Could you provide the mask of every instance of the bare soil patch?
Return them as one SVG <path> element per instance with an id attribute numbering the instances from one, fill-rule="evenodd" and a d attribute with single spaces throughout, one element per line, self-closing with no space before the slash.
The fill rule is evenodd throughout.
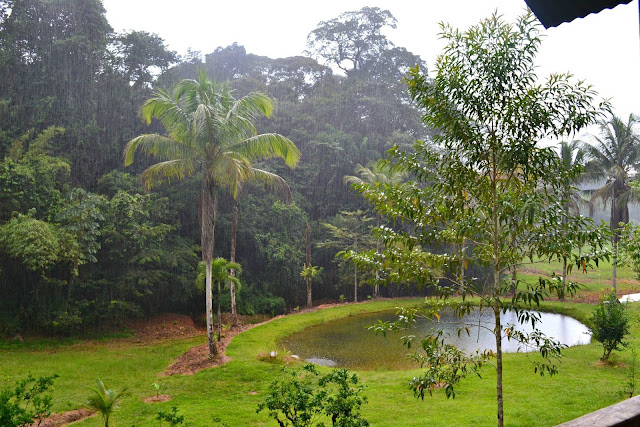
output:
<path id="1" fill-rule="evenodd" d="M 31 426 L 48 427 L 55 427 L 62 426 L 78 421 L 85 419 L 92 416 L 96 414 L 96 412 L 85 409 L 79 409 L 57 414 L 52 414 L 48 417 L 44 419 L 39 423 L 35 423 Z"/>
<path id="2" fill-rule="evenodd" d="M 155 403 L 164 402 L 168 401 L 172 399 L 171 395 L 162 394 L 164 395 L 157 395 L 147 397 L 143 399 L 143 402 L 148 403 Z"/>
<path id="3" fill-rule="evenodd" d="M 205 330 L 197 327 L 191 317 L 184 315 L 168 313 L 164 313 L 148 319 L 133 321 L 126 326 L 135 331 L 133 337 L 126 340 L 142 343 L 150 342 L 168 339 L 183 338 L 187 338 L 203 334 Z"/>
<path id="4" fill-rule="evenodd" d="M 244 331 L 253 328 L 259 324 L 248 325 L 242 324 L 223 332 L 221 340 L 215 342 L 217 351 L 217 355 L 213 357 L 209 356 L 208 342 L 192 348 L 188 350 L 183 354 L 159 376 L 184 375 L 193 375 L 201 370 L 215 367 L 223 365 L 232 359 L 225 354 L 228 345 L 235 336 Z"/>

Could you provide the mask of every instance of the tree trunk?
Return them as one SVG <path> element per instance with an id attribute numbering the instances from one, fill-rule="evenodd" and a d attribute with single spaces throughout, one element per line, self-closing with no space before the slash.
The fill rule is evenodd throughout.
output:
<path id="1" fill-rule="evenodd" d="M 617 236 L 614 235 L 613 244 L 612 268 L 612 282 L 613 292 L 616 297 L 617 297 L 617 269 L 618 247 L 618 241 Z"/>
<path id="2" fill-rule="evenodd" d="M 230 262 L 235 262 L 235 261 L 237 230 L 238 214 L 238 209 L 236 205 L 233 208 L 232 224 L 231 233 L 231 245 Z M 231 311 L 232 317 L 232 327 L 237 326 L 238 322 L 237 314 L 236 295 L 235 284 L 232 280 L 229 284 L 230 286 Z M 235 269 L 231 269 L 230 272 L 231 276 L 235 277 Z"/>
<path id="3" fill-rule="evenodd" d="M 616 192 L 619 182 L 618 180 L 614 180 L 612 187 L 612 195 L 611 210 L 610 227 L 612 231 L 612 249 L 613 253 L 612 260 L 612 284 L 614 295 L 617 295 L 617 254 L 619 233 L 618 229 L 619 227 L 619 223 L 622 219 L 617 204 L 616 196 L 617 196 Z"/>
<path id="4" fill-rule="evenodd" d="M 376 269 L 375 277 L 376 277 L 374 286 L 373 293 L 374 298 L 378 298 L 379 294 L 379 286 L 380 270 Z M 379 239 L 376 239 L 376 252 L 380 257 L 381 251 L 381 244 Z M 380 224 L 381 217 L 378 213 L 378 215 L 376 215 L 376 227 L 379 228 Z"/>
<path id="5" fill-rule="evenodd" d="M 205 288 L 207 333 L 210 356 L 217 354 L 217 350 L 214 342 L 213 325 L 212 302 L 212 263 L 214 243 L 214 233 L 216 218 L 216 205 L 215 188 L 213 184 L 205 179 L 201 181 L 200 204 L 201 240 L 202 258 L 206 265 Z"/>
<path id="6" fill-rule="evenodd" d="M 221 284 L 219 280 L 217 283 L 218 291 L 217 312 L 218 328 L 218 332 L 217 341 L 220 342 L 221 340 L 222 327 L 221 308 Z"/>
<path id="7" fill-rule="evenodd" d="M 305 233 L 306 237 L 306 266 L 310 268 L 311 266 L 311 230 L 310 223 L 307 222 Z M 312 278 L 308 277 L 310 278 L 305 278 L 307 291 L 307 307 L 312 308 Z"/>
<path id="8" fill-rule="evenodd" d="M 564 256 L 563 257 L 563 265 L 562 276 L 561 280 L 562 288 L 559 297 L 560 301 L 565 301 L 566 284 L 567 268 L 567 256 L 571 256 L 571 250 L 570 253 Z M 562 219 L 563 229 L 563 238 L 566 238 L 566 232 L 564 227 L 568 222 L 568 217 L 564 214 Z M 564 203 L 563 208 L 565 214 L 569 214 L 569 208 L 568 203 Z M 564 198 L 566 201 L 569 197 L 569 195 L 565 193 Z"/>
<path id="9" fill-rule="evenodd" d="M 563 256 L 563 260 L 562 281 L 562 287 L 560 296 L 560 300 L 564 301 L 565 299 L 566 286 L 567 268 L 567 258 Z"/>
<path id="10" fill-rule="evenodd" d="M 466 257 L 465 250 L 466 240 L 463 236 L 461 243 L 460 256 L 460 280 L 459 278 L 461 290 L 464 291 L 465 287 L 465 255 Z"/>
<path id="11" fill-rule="evenodd" d="M 503 402 L 503 369 L 502 352 L 501 319 L 500 315 L 501 311 L 496 299 L 493 307 L 496 326 L 494 331 L 496 340 L 496 353 L 497 391 L 497 399 L 498 411 L 497 415 L 498 419 L 498 427 L 504 427 Z M 495 274 L 499 274 L 497 271 Z"/>
<path id="12" fill-rule="evenodd" d="M 358 285 L 357 268 L 358 267 L 354 265 L 354 302 L 356 302 L 358 301 L 357 297 Z"/>

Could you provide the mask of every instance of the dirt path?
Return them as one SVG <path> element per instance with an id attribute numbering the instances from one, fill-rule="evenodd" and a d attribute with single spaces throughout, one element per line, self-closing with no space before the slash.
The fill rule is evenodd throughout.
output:
<path id="1" fill-rule="evenodd" d="M 62 426 L 86 419 L 96 414 L 96 412 L 85 409 L 79 409 L 61 413 L 63 414 L 52 414 L 48 417 L 39 422 L 32 424 L 32 427 L 38 426 L 39 427 L 57 427 Z"/>

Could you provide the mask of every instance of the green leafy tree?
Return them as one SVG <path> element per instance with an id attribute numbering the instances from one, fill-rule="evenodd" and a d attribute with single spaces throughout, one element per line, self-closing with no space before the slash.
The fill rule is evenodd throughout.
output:
<path id="1" fill-rule="evenodd" d="M 605 185 L 593 193 L 591 198 L 592 202 L 599 200 L 603 202 L 610 201 L 611 207 L 609 224 L 613 232 L 612 237 L 613 256 L 612 267 L 612 286 L 615 294 L 617 291 L 617 252 L 620 235 L 620 224 L 626 224 L 629 220 L 628 202 L 633 194 L 629 185 L 630 175 L 640 162 L 640 139 L 639 122 L 637 117 L 630 115 L 626 123 L 620 118 L 614 115 L 608 120 L 599 121 L 600 135 L 592 135 L 594 142 L 593 146 L 586 143 L 584 147 L 589 159 L 586 167 L 589 178 L 594 179 L 606 180 Z"/>
<path id="2" fill-rule="evenodd" d="M 96 382 L 96 387 L 91 389 L 92 393 L 85 403 L 87 407 L 100 413 L 102 417 L 106 427 L 109 427 L 109 420 L 114 411 L 118 408 L 120 401 L 124 396 L 126 392 L 126 389 L 120 392 L 117 392 L 111 389 L 107 389 L 102 380 L 99 377 Z"/>
<path id="3" fill-rule="evenodd" d="M 121 59 L 121 66 L 124 77 L 136 87 L 140 87 L 145 85 L 149 85 L 153 82 L 154 78 L 153 72 L 155 67 L 161 72 L 166 71 L 171 64 L 176 63 L 178 58 L 175 52 L 167 50 L 163 39 L 156 34 L 152 34 L 142 31 L 133 31 L 118 35 L 115 39 L 115 49 Z"/>
<path id="4" fill-rule="evenodd" d="M 342 13 L 339 17 L 319 23 L 317 28 L 309 34 L 307 42 L 311 55 L 323 58 L 329 65 L 334 65 L 348 74 L 357 72 L 367 67 L 370 62 L 377 61 L 381 54 L 394 45 L 381 33 L 385 27 L 396 28 L 397 21 L 389 11 L 374 7 L 365 7 L 360 10 Z"/>
<path id="5" fill-rule="evenodd" d="M 443 300 L 454 294 L 460 294 L 463 298 L 449 303 L 460 317 L 474 308 L 466 297 L 477 296 L 481 306 L 492 311 L 494 319 L 495 355 L 498 426 L 504 426 L 503 360 L 502 343 L 503 337 L 540 350 L 540 359 L 534 359 L 535 372 L 555 375 L 562 345 L 535 330 L 539 315 L 525 309 L 540 302 L 548 292 L 547 280 L 525 283 L 514 283 L 506 275 L 526 259 L 558 257 L 558 247 L 549 244 L 563 229 L 560 191 L 576 173 L 565 169 L 552 149 L 539 147 L 540 140 L 572 133 L 595 121 L 601 110 L 593 106 L 595 93 L 582 83 L 574 84 L 566 74 L 552 75 L 542 84 L 537 83 L 534 61 L 540 40 L 533 15 L 525 15 L 512 24 L 506 23 L 497 14 L 466 31 L 459 31 L 446 25 L 442 25 L 442 36 L 448 44 L 438 59 L 435 75 L 431 79 L 417 69 L 411 71 L 408 83 L 411 95 L 424 111 L 423 120 L 439 132 L 432 138 L 434 146 L 417 141 L 411 154 L 391 149 L 390 162 L 394 168 L 409 173 L 413 181 L 398 185 L 360 185 L 360 190 L 380 213 L 401 224 L 403 228 L 380 227 L 378 234 L 385 243 L 385 250 L 379 258 L 374 251 L 351 257 L 359 264 L 389 270 L 388 277 L 394 280 L 433 286 Z M 460 353 L 446 351 L 445 343 L 435 334 L 423 340 L 425 372 L 411 383 L 415 393 L 420 396 L 422 388 L 433 389 L 438 372 L 460 364 L 476 366 L 487 356 L 481 352 L 476 359 L 460 361 Z M 473 242 L 473 250 L 464 256 L 469 263 L 488 267 L 490 273 L 476 279 L 468 277 L 453 280 L 441 274 L 460 264 L 462 253 L 438 253 L 429 248 L 460 241 L 462 237 Z M 568 221 L 576 235 L 598 249 L 604 244 L 604 233 L 596 229 L 589 219 L 571 216 Z M 502 314 L 510 310 L 515 312 L 519 323 L 531 323 L 535 328 L 531 334 L 520 333 L 513 325 L 503 325 Z M 430 308 L 404 310 L 401 314 L 402 325 L 410 324 L 417 315 L 436 316 Z M 464 375 L 448 375 L 445 386 L 449 391 Z"/>
<path id="6" fill-rule="evenodd" d="M 359 164 L 356 165 L 355 171 L 360 177 L 348 175 L 343 177 L 343 182 L 348 185 L 359 184 L 383 185 L 388 184 L 397 184 L 403 181 L 406 177 L 405 173 L 398 171 L 394 171 L 389 168 L 382 162 L 376 162 L 372 168 L 365 167 Z M 376 270 L 376 280 L 374 284 L 374 297 L 378 297 L 379 289 L 380 272 Z M 381 214 L 376 214 L 376 227 L 380 227 L 382 218 Z M 376 242 L 376 253 L 381 254 L 381 243 L 378 239 Z"/>
<path id="7" fill-rule="evenodd" d="M 69 163 L 64 159 L 50 155 L 51 147 L 58 137 L 64 133 L 64 129 L 52 126 L 35 135 L 32 129 L 13 141 L 7 154 L 0 164 L 0 221 L 7 221 L 13 212 L 18 212 L 24 214 L 30 209 L 35 209 L 35 214 L 38 219 L 51 220 L 55 216 L 63 201 L 64 194 L 68 191 L 70 168 Z"/>
<path id="8" fill-rule="evenodd" d="M 629 344 L 624 341 L 625 336 L 630 333 L 629 319 L 625 305 L 619 301 L 614 293 L 603 295 L 600 303 L 596 308 L 590 320 L 593 326 L 592 333 L 592 337 L 603 345 L 603 354 L 600 360 L 605 362 L 614 350 L 620 351 L 622 346 L 626 346 Z"/>
<path id="9" fill-rule="evenodd" d="M 368 249 L 373 245 L 373 239 L 370 233 L 370 227 L 369 223 L 374 219 L 367 216 L 365 212 L 361 210 L 351 211 L 353 212 L 342 211 L 337 215 L 332 223 L 322 223 L 328 232 L 330 237 L 326 240 L 317 244 L 318 248 L 335 248 L 344 251 L 352 251 L 356 252 Z M 354 302 L 358 302 L 358 265 L 354 263 L 353 268 L 354 292 Z M 337 259 L 341 259 L 340 254 L 336 254 Z"/>
<path id="10" fill-rule="evenodd" d="M 273 105 L 269 97 L 261 93 L 253 92 L 237 100 L 233 98 L 229 85 L 210 81 L 201 71 L 197 80 L 183 80 L 175 86 L 173 96 L 160 90 L 140 108 L 141 118 L 148 124 L 155 118 L 159 120 L 169 135 L 147 134 L 136 137 L 127 143 L 124 152 L 126 166 L 133 163 L 135 151 L 140 150 L 156 157 L 161 161 L 144 170 L 145 184 L 150 187 L 164 180 L 181 179 L 196 173 L 201 174 L 199 210 L 200 214 L 202 258 L 206 265 L 206 313 L 210 355 L 214 354 L 211 282 L 211 263 L 213 255 L 217 205 L 216 190 L 222 186 L 235 197 L 243 184 L 248 180 L 258 180 L 277 188 L 286 185 L 283 179 L 272 173 L 252 166 L 252 162 L 266 158 L 281 157 L 291 168 L 298 162 L 299 151 L 289 139 L 274 133 L 257 135 L 254 123 L 258 117 L 271 115 Z"/>

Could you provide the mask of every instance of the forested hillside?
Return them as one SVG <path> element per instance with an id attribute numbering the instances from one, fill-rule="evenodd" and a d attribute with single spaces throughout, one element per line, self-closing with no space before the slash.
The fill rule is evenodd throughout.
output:
<path id="1" fill-rule="evenodd" d="M 140 155 L 132 166 L 125 168 L 122 154 L 126 143 L 139 134 L 165 131 L 155 120 L 148 128 L 138 117 L 138 108 L 158 90 L 170 91 L 179 80 L 195 78 L 203 70 L 211 80 L 229 81 L 236 99 L 253 91 L 264 92 L 275 100 L 275 114 L 256 123 L 258 133 L 279 133 L 294 142 L 302 154 L 296 169 L 289 169 L 282 161 L 270 160 L 256 165 L 282 176 L 291 187 L 292 203 L 263 185 L 245 185 L 234 200 L 227 192 L 219 191 L 214 257 L 230 258 L 233 207 L 239 208 L 236 259 L 243 267 L 238 302 L 239 313 L 281 313 L 306 303 L 305 280 L 300 274 L 307 257 L 305 229 L 310 225 L 311 263 L 323 269 L 313 281 L 313 300 L 353 299 L 354 272 L 359 279 L 359 299 L 373 293 L 369 275 L 357 275 L 353 266 L 335 261 L 335 253 L 349 247 L 376 247 L 368 234 L 377 217 L 344 181 L 345 176 L 360 176 L 393 146 L 407 147 L 428 134 L 417 109 L 412 106 L 403 79 L 410 66 L 424 65 L 419 57 L 389 41 L 380 31 L 396 24 L 391 13 L 373 7 L 345 14 L 310 29 L 306 56 L 273 59 L 248 52 L 237 43 L 208 53 L 192 52 L 182 58 L 168 49 L 160 37 L 145 32 L 113 33 L 100 0 L 0 0 L 0 295 L 0 335 L 30 330 L 64 335 L 164 311 L 178 311 L 197 316 L 204 312 L 204 292 L 195 284 L 200 256 L 199 176 L 146 189 L 139 175 L 153 160 Z M 417 290 L 394 285 L 380 289 L 382 295 L 414 294 Z M 222 307 L 228 307 L 230 297 L 222 295 Z"/>

